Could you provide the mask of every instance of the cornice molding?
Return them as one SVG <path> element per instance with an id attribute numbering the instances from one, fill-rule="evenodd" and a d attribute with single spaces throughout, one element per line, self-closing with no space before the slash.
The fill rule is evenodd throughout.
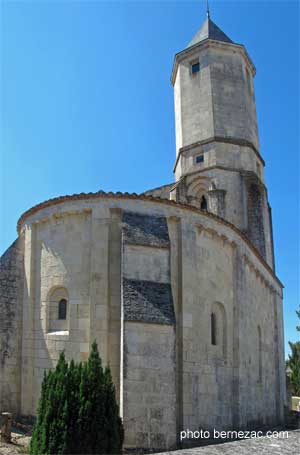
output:
<path id="1" fill-rule="evenodd" d="M 220 224 L 228 227 L 238 235 L 247 245 L 253 253 L 282 289 L 283 285 L 269 265 L 250 241 L 247 236 L 234 225 L 222 218 L 212 213 L 205 211 L 203 211 L 193 206 L 174 201 L 174 200 L 163 199 L 151 196 L 139 195 L 135 193 L 131 194 L 130 193 L 112 192 L 105 193 L 103 190 L 96 193 L 83 193 L 63 196 L 50 199 L 33 207 L 22 214 L 17 223 L 17 231 L 20 235 L 22 226 L 25 222 L 27 218 L 44 209 L 50 207 L 67 202 L 85 200 L 93 200 L 110 199 L 137 200 L 171 206 L 187 211 L 196 213 L 208 219 L 211 219 Z M 67 210 L 63 213 L 55 214 L 55 217 L 62 217 L 66 214 L 77 214 L 81 212 L 89 213 L 92 208 L 83 208 L 79 211 L 73 210 Z M 48 215 L 43 218 L 43 220 L 50 219 L 53 215 Z M 37 220 L 32 223 L 42 222 L 41 220 Z"/>
<path id="2" fill-rule="evenodd" d="M 186 146 L 180 147 L 174 166 L 173 171 L 175 173 L 178 162 L 180 158 L 183 153 L 197 147 L 215 142 L 220 143 L 227 143 L 229 144 L 243 146 L 251 148 L 263 166 L 265 166 L 265 162 L 256 148 L 251 142 L 244 139 L 230 137 L 212 136 L 212 137 L 199 141 L 193 143 Z"/>
<path id="3" fill-rule="evenodd" d="M 204 233 L 221 242 L 223 246 L 227 245 L 232 247 L 234 251 L 237 247 L 237 243 L 229 239 L 226 235 L 222 234 L 211 228 L 208 228 L 200 224 L 196 224 L 196 227 L 199 233 L 205 232 Z M 282 298 L 282 296 L 274 287 L 269 280 L 265 278 L 265 277 L 249 257 L 249 256 L 244 253 L 242 257 L 244 262 L 262 283 L 266 287 L 272 292 L 278 295 Z"/>
<path id="4" fill-rule="evenodd" d="M 256 69 L 244 45 L 240 44 L 230 43 L 212 40 L 210 39 L 206 39 L 198 43 L 175 54 L 172 70 L 171 76 L 170 80 L 172 85 L 174 86 L 175 81 L 179 64 L 190 54 L 191 58 L 194 53 L 203 50 L 210 47 L 212 48 L 227 49 L 231 49 L 236 52 L 239 51 L 245 59 L 247 63 L 251 68 L 252 76 L 254 77 L 256 73 Z"/>
<path id="5" fill-rule="evenodd" d="M 279 293 L 270 282 L 271 281 L 267 280 L 261 272 L 256 266 L 245 253 L 243 256 L 244 263 L 249 267 L 249 268 L 254 274 L 255 272 L 256 277 L 260 279 L 260 280 L 265 286 L 265 287 L 269 288 L 270 291 L 276 294 L 281 298 L 282 298 L 282 294 Z"/>

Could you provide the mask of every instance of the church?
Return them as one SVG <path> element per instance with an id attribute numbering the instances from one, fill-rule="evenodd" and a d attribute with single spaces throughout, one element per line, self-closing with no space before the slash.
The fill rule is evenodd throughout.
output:
<path id="1" fill-rule="evenodd" d="M 187 47 L 175 55 L 171 78 L 174 94 L 176 134 L 176 157 L 174 165 L 174 182 L 137 194 L 105 192 L 75 194 L 54 198 L 38 204 L 22 214 L 17 224 L 18 238 L 1 257 L 0 298 L 0 411 L 35 416 L 44 372 L 55 365 L 62 350 L 68 360 L 86 361 L 92 341 L 96 340 L 104 363 L 110 365 L 125 430 L 125 447 L 162 450 L 177 447 L 181 430 L 244 429 L 282 424 L 284 419 L 285 377 L 282 302 L 282 285 L 275 273 L 271 210 L 264 178 L 264 161 L 260 152 L 253 81 L 256 69 L 244 45 L 233 42 L 208 16 Z"/>

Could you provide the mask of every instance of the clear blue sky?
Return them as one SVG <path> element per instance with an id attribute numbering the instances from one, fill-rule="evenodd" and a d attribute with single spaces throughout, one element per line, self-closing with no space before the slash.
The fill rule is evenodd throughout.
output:
<path id="1" fill-rule="evenodd" d="M 104 190 L 138 192 L 173 181 L 172 171 L 175 155 L 173 95 L 169 80 L 174 54 L 184 48 L 200 26 L 205 16 L 205 1 L 183 2 L 159 1 L 147 2 L 31 1 L 1 1 L 1 11 L 1 123 L 1 230 L 0 253 L 16 238 L 16 220 L 25 210 L 42 201 L 58 195 Z M 297 339 L 295 311 L 299 296 L 299 155 L 299 3 L 290 1 L 210 1 L 212 19 L 236 42 L 245 44 L 257 68 L 255 81 L 261 152 L 266 162 L 266 178 L 273 215 L 277 273 L 284 284 L 285 332 L 286 341 Z"/>

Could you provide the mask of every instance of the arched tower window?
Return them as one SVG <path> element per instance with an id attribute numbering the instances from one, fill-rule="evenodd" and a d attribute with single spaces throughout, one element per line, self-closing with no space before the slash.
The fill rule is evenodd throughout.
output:
<path id="1" fill-rule="evenodd" d="M 200 205 L 201 210 L 203 210 L 207 211 L 207 201 L 205 197 L 206 196 L 202 196 L 201 200 Z"/>
<path id="2" fill-rule="evenodd" d="M 217 345 L 217 327 L 216 314 L 212 312 L 211 315 L 211 344 L 213 345 Z"/>
<path id="3" fill-rule="evenodd" d="M 66 320 L 67 312 L 67 300 L 65 299 L 61 299 L 58 304 L 58 319 L 61 320 Z"/>

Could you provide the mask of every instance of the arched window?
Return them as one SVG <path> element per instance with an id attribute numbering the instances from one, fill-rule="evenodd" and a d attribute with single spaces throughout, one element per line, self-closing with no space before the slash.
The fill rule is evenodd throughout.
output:
<path id="1" fill-rule="evenodd" d="M 213 345 L 217 345 L 217 326 L 216 315 L 215 313 L 211 313 L 211 344 Z"/>
<path id="2" fill-rule="evenodd" d="M 61 320 L 66 320 L 67 312 L 67 301 L 66 299 L 62 299 L 59 301 L 58 308 L 58 319 Z"/>
<path id="3" fill-rule="evenodd" d="M 212 357 L 222 359 L 225 361 L 227 356 L 227 333 L 226 314 L 225 309 L 223 304 L 219 302 L 214 302 L 211 307 L 209 315 L 210 317 L 210 321 L 208 321 L 210 325 L 210 352 Z"/>
<path id="4" fill-rule="evenodd" d="M 57 332 L 61 331 L 65 332 L 69 330 L 69 320 L 70 312 L 68 308 L 69 297 L 67 289 L 63 287 L 56 287 L 49 291 L 48 297 L 47 324 L 46 324 L 48 332 Z"/>
<path id="5" fill-rule="evenodd" d="M 207 210 L 207 201 L 205 197 L 206 196 L 202 196 L 200 206 L 201 210 Z"/>

